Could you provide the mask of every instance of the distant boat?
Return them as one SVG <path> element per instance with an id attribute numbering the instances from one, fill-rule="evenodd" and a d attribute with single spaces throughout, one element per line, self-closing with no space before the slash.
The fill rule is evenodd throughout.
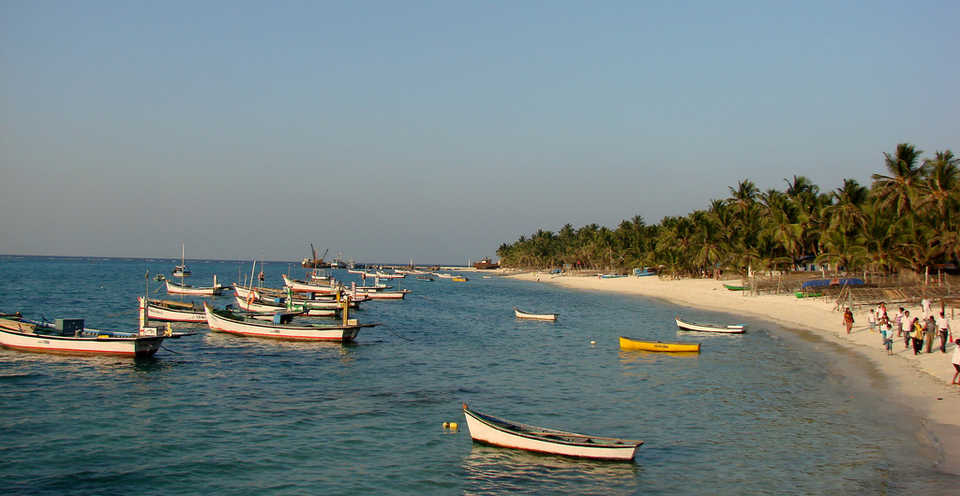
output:
<path id="1" fill-rule="evenodd" d="M 632 461 L 638 448 L 644 441 L 595 436 L 562 431 L 524 424 L 496 417 L 472 410 L 464 402 L 462 406 L 470 434 L 473 441 L 501 447 L 572 457 L 606 460 Z"/>
<path id="2" fill-rule="evenodd" d="M 658 352 L 700 352 L 700 343 L 666 343 L 658 341 L 644 341 L 626 337 L 620 336 L 619 341 L 621 349 L 628 350 L 636 350 Z"/>
<path id="3" fill-rule="evenodd" d="M 469 279 L 465 276 L 459 275 L 455 275 L 450 279 L 454 282 L 467 282 L 468 280 Z"/>
<path id="4" fill-rule="evenodd" d="M 214 331 L 246 336 L 293 340 L 328 341 L 345 342 L 354 340 L 361 328 L 366 327 L 372 327 L 378 324 L 358 324 L 355 319 L 347 319 L 344 314 L 345 323 L 338 325 L 316 325 L 312 324 L 298 325 L 285 324 L 277 322 L 265 322 L 244 318 L 231 312 L 220 310 L 215 310 L 205 301 L 204 306 L 209 328 Z"/>
<path id="5" fill-rule="evenodd" d="M 515 313 L 515 317 L 521 319 L 543 320 L 548 321 L 553 321 L 557 320 L 558 314 L 554 313 L 550 314 L 537 314 L 521 310 L 516 307 L 512 307 Z"/>
<path id="6" fill-rule="evenodd" d="M 598 277 L 604 279 L 615 278 L 619 278 L 628 277 L 624 274 L 602 274 L 598 275 Z"/>
<path id="7" fill-rule="evenodd" d="M 657 271 L 649 267 L 645 267 L 642 269 L 636 267 L 633 271 L 633 275 L 636 277 L 640 277 L 653 276 L 657 275 Z"/>
<path id="8" fill-rule="evenodd" d="M 697 323 L 687 322 L 675 317 L 675 321 L 679 329 L 683 330 L 692 331 L 726 333 L 744 333 L 744 325 L 740 324 L 731 325 L 727 325 L 708 323 Z"/>
<path id="9" fill-rule="evenodd" d="M 167 280 L 165 281 L 167 294 L 191 295 L 198 296 L 216 296 L 222 294 L 226 288 L 218 283 L 216 275 L 213 275 L 213 286 L 205 287 L 194 287 L 189 285 L 181 284 Z"/>
<path id="10" fill-rule="evenodd" d="M 416 279 L 419 280 L 431 282 L 435 281 L 434 280 L 432 277 L 428 276 L 417 276 Z"/>
<path id="11" fill-rule="evenodd" d="M 333 317 L 337 315 L 337 309 L 315 308 L 310 308 L 303 305 L 291 304 L 287 305 L 261 302 L 252 297 L 245 298 L 235 295 L 235 301 L 238 307 L 246 312 L 266 314 L 273 314 L 281 312 L 288 312 L 293 314 L 314 317 Z"/>
<path id="12" fill-rule="evenodd" d="M 493 262 L 487 257 L 483 257 L 479 261 L 474 263 L 473 266 L 475 269 L 482 270 L 490 270 L 499 268 L 499 264 Z"/>
<path id="13" fill-rule="evenodd" d="M 725 288 L 731 291 L 744 291 L 749 290 L 749 286 L 743 285 L 739 285 L 723 284 Z"/>
<path id="14" fill-rule="evenodd" d="M 176 266 L 171 272 L 174 277 L 186 277 L 191 275 L 190 269 L 186 266 L 185 261 L 185 244 L 182 243 L 182 249 L 181 264 Z"/>
<path id="15" fill-rule="evenodd" d="M 308 292 L 326 294 L 334 293 L 337 290 L 333 286 L 313 284 L 303 281 L 290 278 L 287 274 L 282 274 L 282 277 L 286 286 L 297 292 Z"/>
<path id="16" fill-rule="evenodd" d="M 329 268 L 332 266 L 328 263 L 324 262 L 323 258 L 328 253 L 329 249 L 325 250 L 323 255 L 317 258 L 317 253 L 312 243 L 310 243 L 312 258 L 306 258 L 302 259 L 301 263 L 302 267 L 307 268 Z"/>

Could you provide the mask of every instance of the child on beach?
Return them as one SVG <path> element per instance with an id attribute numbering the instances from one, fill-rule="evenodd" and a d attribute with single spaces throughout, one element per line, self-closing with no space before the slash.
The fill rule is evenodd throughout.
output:
<path id="1" fill-rule="evenodd" d="M 882 329 L 883 344 L 887 351 L 888 355 L 892 355 L 893 332 L 891 323 L 887 323 Z"/>
<path id="2" fill-rule="evenodd" d="M 843 319 L 843 324 L 846 330 L 847 334 L 850 334 L 852 327 L 854 323 L 854 317 L 851 310 L 848 306 L 844 312 Z"/>
<path id="3" fill-rule="evenodd" d="M 877 325 L 878 317 L 876 312 L 873 308 L 868 311 L 868 321 L 869 329 L 871 332 L 875 330 Z"/>
<path id="4" fill-rule="evenodd" d="M 894 321 L 897 331 L 897 337 L 902 337 L 903 332 L 904 312 L 904 308 L 900 306 L 898 312 L 895 316 Z"/>

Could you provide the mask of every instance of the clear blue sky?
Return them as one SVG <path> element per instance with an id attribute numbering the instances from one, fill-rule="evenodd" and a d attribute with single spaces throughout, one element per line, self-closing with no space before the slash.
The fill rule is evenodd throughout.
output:
<path id="1" fill-rule="evenodd" d="M 611 227 L 639 213 L 651 224 L 668 215 L 682 215 L 728 195 L 728 187 L 747 177 L 761 188 L 784 188 L 783 178 L 804 174 L 827 191 L 849 176 L 867 184 L 882 167 L 882 154 L 905 140 L 927 152 L 960 147 L 960 64 L 957 25 L 960 2 L 562 2 L 114 2 L 0 1 L 0 253 L 151 257 L 177 257 L 184 241 L 190 258 L 294 260 L 309 254 L 308 242 L 360 261 L 466 263 L 536 230 L 597 223 Z"/>

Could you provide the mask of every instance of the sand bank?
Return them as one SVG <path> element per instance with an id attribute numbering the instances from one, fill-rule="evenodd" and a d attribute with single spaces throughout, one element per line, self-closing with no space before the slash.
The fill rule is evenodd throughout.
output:
<path id="1" fill-rule="evenodd" d="M 939 450 L 939 468 L 945 472 L 960 474 L 960 386 L 950 385 L 954 370 L 951 364 L 951 358 L 955 345 L 949 343 L 946 354 L 935 348 L 935 353 L 915 355 L 904 348 L 903 339 L 894 342 L 894 355 L 890 356 L 882 346 L 879 334 L 869 329 L 866 309 L 856 312 L 854 330 L 848 335 L 842 325 L 842 314 L 834 309 L 836 303 L 819 298 L 798 299 L 791 295 L 766 295 L 754 296 L 727 290 L 720 281 L 705 279 L 663 280 L 656 277 L 632 277 L 605 279 L 594 277 L 566 276 L 534 272 L 504 275 L 508 277 L 553 284 L 580 290 L 607 291 L 661 299 L 675 304 L 753 317 L 777 323 L 786 328 L 801 329 L 815 334 L 826 340 L 861 354 L 876 365 L 876 370 L 886 375 L 898 397 L 890 399 L 912 409 L 925 419 L 925 433 Z M 955 339 L 960 336 L 960 327 L 956 321 L 951 323 Z M 914 316 L 922 314 L 918 306 L 905 308 Z M 888 313 L 892 319 L 898 308 L 888 306 Z"/>

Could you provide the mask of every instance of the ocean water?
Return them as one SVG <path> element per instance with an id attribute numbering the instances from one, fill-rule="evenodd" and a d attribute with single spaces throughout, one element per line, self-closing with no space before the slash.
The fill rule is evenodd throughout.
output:
<path id="1" fill-rule="evenodd" d="M 955 494 L 960 478 L 935 471 L 931 448 L 918 433 L 919 419 L 888 402 L 883 384 L 860 389 L 845 376 L 864 364 L 793 331 L 749 319 L 747 334 L 731 336 L 679 333 L 672 320 L 678 312 L 693 320 L 733 320 L 737 318 L 635 297 L 572 290 L 469 273 L 470 282 L 400 280 L 392 283 L 414 291 L 403 301 L 367 302 L 355 317 L 383 325 L 362 330 L 356 342 L 348 345 L 275 341 L 213 333 L 197 325 L 197 335 L 167 341 L 154 358 L 142 360 L 51 355 L 0 350 L 0 490 L 4 494 L 567 494 Z M 169 274 L 173 260 L 55 258 L 2 256 L 0 260 L 0 311 L 20 311 L 31 318 L 84 318 L 88 327 L 127 330 L 136 328 L 136 296 L 157 291 L 156 272 Z M 479 411 L 531 424 L 598 435 L 645 440 L 633 463 L 583 461 L 472 444 L 459 407 L 464 400 Z M 699 356 L 620 351 L 617 336 L 702 342 Z M 215 272 L 225 284 L 250 273 L 250 263 L 193 260 L 190 284 L 207 285 Z M 517 321 L 511 307 L 561 314 L 557 322 Z M 297 266 L 266 264 L 266 285 L 279 286 L 281 273 Z M 461 432 L 444 432 L 442 422 L 460 422 Z M 343 280 L 354 276 L 335 270 Z"/>

